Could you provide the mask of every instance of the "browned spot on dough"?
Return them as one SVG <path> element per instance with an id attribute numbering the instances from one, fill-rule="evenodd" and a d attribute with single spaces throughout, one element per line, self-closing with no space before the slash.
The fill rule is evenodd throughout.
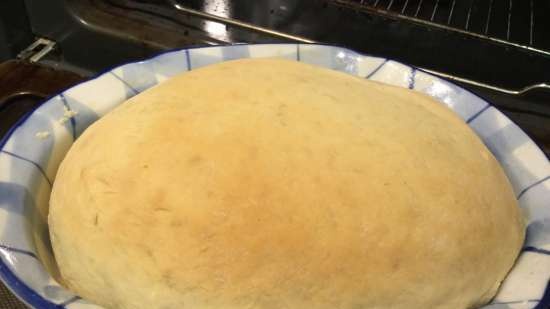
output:
<path id="1" fill-rule="evenodd" d="M 215 237 L 216 235 L 216 233 L 214 232 L 212 233 L 211 233 L 204 235 L 204 239 L 207 240 L 209 240 Z"/>
<path id="2" fill-rule="evenodd" d="M 196 165 L 202 162 L 203 160 L 203 158 L 199 155 L 194 155 L 196 156 L 192 156 L 187 162 L 190 166 Z"/>
<path id="3" fill-rule="evenodd" d="M 94 218 L 94 225 L 97 226 L 99 221 L 98 222 L 98 217 L 99 217 L 97 213 Z"/>
<path id="4" fill-rule="evenodd" d="M 103 178 L 97 177 L 97 179 L 96 177 L 97 181 L 105 185 L 106 186 L 110 186 L 110 184 L 107 180 Z"/>
<path id="5" fill-rule="evenodd" d="M 157 211 L 160 210 L 165 209 L 167 208 L 163 206 L 165 205 L 166 194 L 163 189 L 160 189 L 160 188 L 155 191 L 150 200 L 150 205 L 154 206 L 153 207 L 153 210 Z"/>
<path id="6" fill-rule="evenodd" d="M 80 170 L 79 174 L 80 178 L 83 178 L 87 172 L 87 168 L 85 167 L 84 167 Z"/>
<path id="7" fill-rule="evenodd" d="M 337 102 L 338 100 L 339 99 L 335 96 L 329 93 L 324 93 L 321 95 L 328 98 L 332 101 Z"/>
<path id="8" fill-rule="evenodd" d="M 169 212 L 170 210 L 170 209 L 163 207 L 157 207 L 152 210 L 156 211 Z"/>
<path id="9" fill-rule="evenodd" d="M 276 115 L 279 117 L 284 117 L 286 111 L 287 105 L 285 104 L 280 104 L 278 107 Z"/>
<path id="10" fill-rule="evenodd" d="M 280 104 L 277 109 L 276 115 L 278 118 L 278 122 L 283 126 L 287 126 L 286 117 L 285 118 L 286 114 L 287 105 L 283 103 L 284 104 Z"/>
<path id="11" fill-rule="evenodd" d="M 393 262 L 392 265 L 392 270 L 395 271 L 399 270 L 400 266 L 400 262 L 397 260 Z"/>
<path id="12" fill-rule="evenodd" d="M 182 226 L 182 222 L 179 220 L 175 220 L 171 221 L 170 225 L 173 227 L 178 227 Z"/>
<path id="13" fill-rule="evenodd" d="M 163 280 L 169 288 L 173 288 L 175 285 L 174 279 L 172 274 L 171 271 L 166 271 L 162 274 L 162 278 Z"/>
<path id="14" fill-rule="evenodd" d="M 204 253 L 208 251 L 210 248 L 207 246 L 204 247 L 200 249 L 200 253 Z"/>

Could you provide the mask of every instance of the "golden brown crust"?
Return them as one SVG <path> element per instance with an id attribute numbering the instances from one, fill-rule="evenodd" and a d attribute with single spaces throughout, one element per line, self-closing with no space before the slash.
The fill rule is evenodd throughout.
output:
<path id="1" fill-rule="evenodd" d="M 227 62 L 180 75 L 135 97 L 92 125 L 76 142 L 61 165 L 52 192 L 49 221 L 53 246 L 62 275 L 70 287 L 82 296 L 107 307 L 117 308 L 270 309 L 387 309 L 464 309 L 487 301 L 511 267 L 523 240 L 523 223 L 510 186 L 500 166 L 474 133 L 452 111 L 421 94 L 290 61 L 266 59 Z"/>

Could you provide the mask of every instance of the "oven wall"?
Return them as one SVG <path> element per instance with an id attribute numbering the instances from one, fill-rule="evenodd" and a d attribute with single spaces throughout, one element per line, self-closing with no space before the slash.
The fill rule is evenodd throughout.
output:
<path id="1" fill-rule="evenodd" d="M 0 3 L 0 62 L 16 57 L 18 53 L 32 42 L 33 37 L 27 16 L 25 5 L 21 0 L 2 0 Z"/>
<path id="2" fill-rule="evenodd" d="M 32 30 L 36 35 L 50 39 L 56 42 L 62 54 L 62 60 L 73 66 L 94 72 L 122 63 L 147 57 L 162 49 L 139 41 L 132 37 L 121 35 L 107 28 L 88 22 L 88 19 L 92 18 L 101 13 L 91 5 L 87 11 L 79 11 L 78 1 L 53 0 L 43 1 L 25 0 Z"/>

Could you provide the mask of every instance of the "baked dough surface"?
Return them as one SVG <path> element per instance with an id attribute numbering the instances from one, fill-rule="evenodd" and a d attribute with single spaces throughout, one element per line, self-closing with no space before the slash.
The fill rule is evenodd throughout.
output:
<path id="1" fill-rule="evenodd" d="M 524 239 L 523 221 L 510 185 L 499 164 L 469 127 L 446 107 L 422 94 L 291 61 L 267 59 L 231 61 L 187 72 L 130 99 L 89 127 L 70 149 L 58 172 L 51 197 L 49 220 L 51 240 L 60 271 L 68 287 L 86 299 L 109 308 L 272 309 L 456 309 L 475 308 L 490 299 L 513 264 Z"/>

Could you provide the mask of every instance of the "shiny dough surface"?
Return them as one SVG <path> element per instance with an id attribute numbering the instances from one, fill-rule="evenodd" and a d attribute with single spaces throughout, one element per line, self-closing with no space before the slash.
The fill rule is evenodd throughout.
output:
<path id="1" fill-rule="evenodd" d="M 49 226 L 55 257 L 66 285 L 84 298 L 107 308 L 278 309 L 473 309 L 489 301 L 514 262 L 524 238 L 523 219 L 508 181 L 497 161 L 470 128 L 448 108 L 419 93 L 296 62 L 278 59 L 236 60 L 201 68 L 175 77 L 128 100 L 88 128 L 72 147 L 58 170 L 50 201 Z"/>

